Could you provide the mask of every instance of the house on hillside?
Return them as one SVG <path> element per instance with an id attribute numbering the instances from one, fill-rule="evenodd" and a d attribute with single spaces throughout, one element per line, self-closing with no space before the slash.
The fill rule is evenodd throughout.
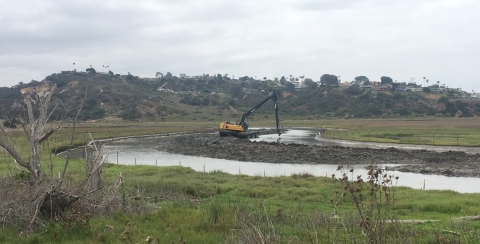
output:
<path id="1" fill-rule="evenodd" d="M 371 85 L 361 85 L 360 87 L 361 89 L 365 89 L 374 90 L 375 88 L 375 86 Z"/>
<path id="2" fill-rule="evenodd" d="M 388 84 L 381 84 L 383 85 L 376 86 L 374 90 L 376 92 L 390 92 L 392 88 L 392 85 Z"/>
<path id="3" fill-rule="evenodd" d="M 423 92 L 423 88 L 419 87 L 407 87 L 407 90 L 405 91 L 416 92 Z"/>
<path id="4" fill-rule="evenodd" d="M 443 91 L 443 89 L 438 87 L 428 87 L 431 93 L 442 93 Z"/>
<path id="5" fill-rule="evenodd" d="M 394 90 L 397 92 L 406 92 L 408 88 L 407 86 L 397 86 Z"/>
<path id="6" fill-rule="evenodd" d="M 141 80 L 146 81 L 156 81 L 159 79 L 157 78 L 141 78 Z"/>

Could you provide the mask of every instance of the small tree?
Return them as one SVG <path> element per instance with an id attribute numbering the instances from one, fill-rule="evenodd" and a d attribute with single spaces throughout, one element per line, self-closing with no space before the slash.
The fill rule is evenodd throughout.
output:
<path id="1" fill-rule="evenodd" d="M 365 83 L 366 82 L 370 83 L 369 82 L 369 79 L 365 76 L 358 76 L 354 78 L 355 80 L 355 84 L 361 85 Z"/>
<path id="2" fill-rule="evenodd" d="M 285 86 L 285 89 L 288 91 L 294 91 L 295 89 L 295 85 L 293 83 L 289 82 L 287 82 Z"/>
<path id="3" fill-rule="evenodd" d="M 93 74 L 96 74 L 96 70 L 93 68 L 88 68 L 87 67 L 86 72 Z"/>
<path id="4" fill-rule="evenodd" d="M 320 81 L 322 85 L 331 86 L 339 86 L 339 80 L 337 76 L 328 74 L 325 74 L 321 76 Z"/>
<path id="5" fill-rule="evenodd" d="M 311 79 L 310 78 L 306 78 L 304 81 L 305 86 L 310 89 L 316 89 L 318 86 L 318 84 Z"/>
<path id="6" fill-rule="evenodd" d="M 392 84 L 393 82 L 392 78 L 391 78 L 387 76 L 382 76 L 381 79 L 381 84 Z"/>

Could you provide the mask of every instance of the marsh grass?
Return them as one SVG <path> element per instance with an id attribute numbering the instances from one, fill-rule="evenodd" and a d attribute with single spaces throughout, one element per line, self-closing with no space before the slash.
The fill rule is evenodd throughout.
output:
<path id="1" fill-rule="evenodd" d="M 157 237 L 161 243 L 179 242 L 181 236 L 188 243 L 266 243 L 352 243 L 351 239 L 366 240 L 361 228 L 362 217 L 357 213 L 354 200 L 341 196 L 344 187 L 337 181 L 323 177 L 312 177 L 306 174 L 278 177 L 259 177 L 239 175 L 231 175 L 218 171 L 209 173 L 197 172 L 185 167 L 124 166 L 107 164 L 104 170 L 106 183 L 112 182 L 121 171 L 126 182 L 119 196 L 111 201 L 112 210 L 109 214 L 91 215 L 88 220 L 88 227 L 73 221 L 68 228 L 64 224 L 53 223 L 37 230 L 34 235 L 19 238 L 15 229 L 3 227 L 0 231 L 0 239 L 5 243 L 33 242 L 40 243 L 49 243 L 52 239 L 64 243 L 144 243 L 149 235 L 153 244 Z M 446 191 L 423 191 L 393 186 L 395 193 L 395 204 L 390 210 L 395 212 L 398 220 L 411 219 L 439 220 L 437 222 L 415 223 L 398 223 L 399 228 L 385 223 L 382 233 L 388 235 L 390 243 L 406 243 L 401 240 L 408 240 L 412 243 L 429 243 L 439 237 L 460 239 L 462 243 L 476 243 L 466 241 L 478 237 L 479 223 L 467 221 L 457 222 L 454 218 L 480 214 L 480 206 L 475 202 L 480 202 L 480 194 L 462 194 Z M 116 205 L 126 205 L 137 212 L 125 212 L 113 211 Z M 335 191 L 339 192 L 336 200 L 339 204 L 334 211 L 330 199 L 335 196 Z M 461 237 L 448 236 L 443 230 L 459 232 Z M 455 206 L 460 209 L 449 209 L 448 206 Z M 128 229 L 129 235 L 121 234 Z M 85 214 L 86 210 L 76 209 Z"/>
<path id="2" fill-rule="evenodd" d="M 456 146 L 467 146 L 471 147 L 480 145 L 480 118 L 444 118 L 440 119 L 424 118 L 422 119 L 405 119 L 391 120 L 385 119 L 367 120 L 363 119 L 345 120 L 314 120 L 306 122 L 303 126 L 315 128 L 323 132 L 323 136 L 327 138 L 358 141 L 371 142 L 408 144 L 431 145 Z M 283 126 L 294 126 L 295 121 L 284 121 Z"/>

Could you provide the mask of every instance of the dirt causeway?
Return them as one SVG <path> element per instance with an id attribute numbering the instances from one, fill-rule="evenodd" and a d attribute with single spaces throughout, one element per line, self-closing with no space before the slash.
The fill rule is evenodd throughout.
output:
<path id="1" fill-rule="evenodd" d="M 368 165 L 383 164 L 399 164 L 394 170 L 405 172 L 412 172 L 416 173 L 442 175 L 454 177 L 475 177 L 480 178 L 480 153 L 473 154 L 460 151 L 450 151 L 438 152 L 423 150 L 404 150 L 391 147 L 378 149 L 353 147 L 333 146 L 328 147 L 312 145 L 259 142 L 252 142 L 248 140 L 231 137 L 222 137 L 211 135 L 195 135 L 179 136 L 172 142 L 160 145 L 160 150 L 187 155 L 251 162 L 285 163 L 296 164 L 326 164 L 343 165 L 364 164 Z"/>

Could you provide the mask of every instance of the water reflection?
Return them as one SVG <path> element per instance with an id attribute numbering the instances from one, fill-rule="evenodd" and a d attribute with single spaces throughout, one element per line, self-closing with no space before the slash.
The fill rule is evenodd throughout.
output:
<path id="1" fill-rule="evenodd" d="M 192 168 L 197 171 L 206 172 L 217 170 L 232 174 L 242 174 L 254 176 L 288 176 L 294 174 L 308 173 L 317 176 L 326 176 L 330 177 L 333 174 L 340 175 L 336 170 L 337 165 L 288 164 L 279 164 L 252 162 L 247 162 L 180 155 L 168 153 L 158 150 L 159 143 L 163 143 L 173 140 L 174 136 L 166 137 L 135 139 L 119 141 L 105 145 L 104 152 L 108 162 L 129 165 L 147 165 L 168 166 L 179 165 Z M 399 176 L 398 185 L 421 189 L 424 187 L 428 190 L 436 189 L 441 190 L 452 190 L 464 193 L 476 193 L 480 192 L 480 178 L 452 177 L 406 173 L 391 171 L 392 175 Z M 281 135 L 281 143 L 297 143 L 322 145 L 323 142 L 314 139 L 316 131 L 305 129 L 295 129 Z M 354 178 L 358 175 L 366 175 L 365 165 L 351 165 L 354 169 Z M 263 141 L 276 141 L 279 135 L 264 135 L 254 140 Z M 393 165 L 377 165 L 383 168 Z"/>

